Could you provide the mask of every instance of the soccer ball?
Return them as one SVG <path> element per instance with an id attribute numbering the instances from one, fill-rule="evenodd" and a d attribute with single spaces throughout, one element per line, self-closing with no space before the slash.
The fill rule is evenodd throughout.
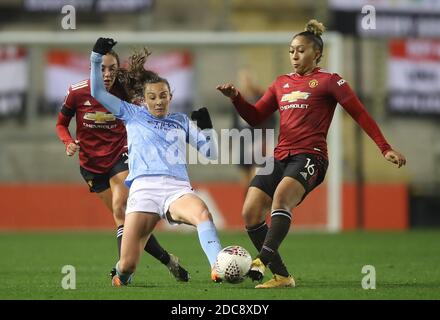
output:
<path id="1" fill-rule="evenodd" d="M 215 269 L 219 277 L 223 280 L 230 283 L 238 283 L 243 281 L 250 268 L 252 261 L 251 256 L 247 250 L 240 246 L 235 245 L 226 247 L 220 251 L 217 257 L 215 265 Z"/>

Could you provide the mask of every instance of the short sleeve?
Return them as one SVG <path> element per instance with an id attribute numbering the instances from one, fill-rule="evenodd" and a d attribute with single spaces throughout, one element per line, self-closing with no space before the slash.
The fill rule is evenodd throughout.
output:
<path id="1" fill-rule="evenodd" d="M 143 107 L 129 103 L 123 100 L 121 100 L 120 99 L 121 103 L 119 114 L 114 114 L 116 117 L 124 121 L 128 121 L 133 118 L 136 117 L 137 114 L 141 109 Z"/>
<path id="2" fill-rule="evenodd" d="M 75 99 L 75 95 L 72 89 L 72 87 L 69 87 L 69 88 L 66 95 L 64 100 L 63 105 L 70 109 L 75 110 L 76 104 Z"/>

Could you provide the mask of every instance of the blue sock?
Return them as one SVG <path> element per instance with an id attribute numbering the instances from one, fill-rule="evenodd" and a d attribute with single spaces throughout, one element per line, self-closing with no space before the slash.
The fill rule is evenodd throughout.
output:
<path id="1" fill-rule="evenodd" d="M 207 257 L 212 268 L 214 266 L 218 253 L 222 250 L 221 245 L 217 233 L 215 226 L 212 221 L 205 221 L 196 226 L 197 228 L 199 239 L 201 246 Z"/>
<path id="2" fill-rule="evenodd" d="M 125 273 L 125 274 L 120 272 L 119 266 L 119 262 L 118 262 L 115 267 L 116 268 L 116 272 L 119 277 L 121 281 L 124 285 L 128 285 L 132 280 L 132 273 Z"/>

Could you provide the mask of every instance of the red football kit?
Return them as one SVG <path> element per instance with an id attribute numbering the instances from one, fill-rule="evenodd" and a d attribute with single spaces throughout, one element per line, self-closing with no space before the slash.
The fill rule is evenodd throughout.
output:
<path id="1" fill-rule="evenodd" d="M 375 142 L 383 154 L 391 149 L 376 123 L 368 113 L 346 81 L 335 73 L 328 73 L 317 66 L 311 74 L 303 75 L 293 73 L 280 76 L 275 80 L 255 106 L 249 103 L 239 94 L 232 101 L 238 112 L 252 127 L 265 120 L 269 115 L 278 110 L 280 114 L 280 130 L 277 144 L 274 155 L 277 160 L 282 160 L 290 155 L 305 153 L 319 154 L 328 159 L 326 137 L 337 103 L 339 103 Z"/>
<path id="2" fill-rule="evenodd" d="M 76 115 L 76 140 L 79 140 L 79 158 L 81 167 L 89 171 L 100 174 L 108 172 L 119 159 L 122 153 L 127 152 L 127 136 L 125 127 L 122 121 L 109 112 L 97 101 L 90 95 L 90 80 L 84 80 L 69 87 L 63 106 L 59 114 L 56 128 L 58 136 L 66 146 L 70 143 L 74 141 L 68 129 L 71 118 Z M 113 95 L 124 98 L 123 90 L 115 84 L 110 91 Z"/>

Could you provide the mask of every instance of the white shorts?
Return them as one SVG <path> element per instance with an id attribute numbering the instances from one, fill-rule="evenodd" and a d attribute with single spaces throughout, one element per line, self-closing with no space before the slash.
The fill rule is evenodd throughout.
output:
<path id="1" fill-rule="evenodd" d="M 134 180 L 130 188 L 127 203 L 126 214 L 134 212 L 145 212 L 156 213 L 163 219 L 167 219 L 166 214 L 171 203 L 186 194 L 194 193 L 193 189 L 188 181 L 180 180 L 170 176 L 142 176 Z"/>

